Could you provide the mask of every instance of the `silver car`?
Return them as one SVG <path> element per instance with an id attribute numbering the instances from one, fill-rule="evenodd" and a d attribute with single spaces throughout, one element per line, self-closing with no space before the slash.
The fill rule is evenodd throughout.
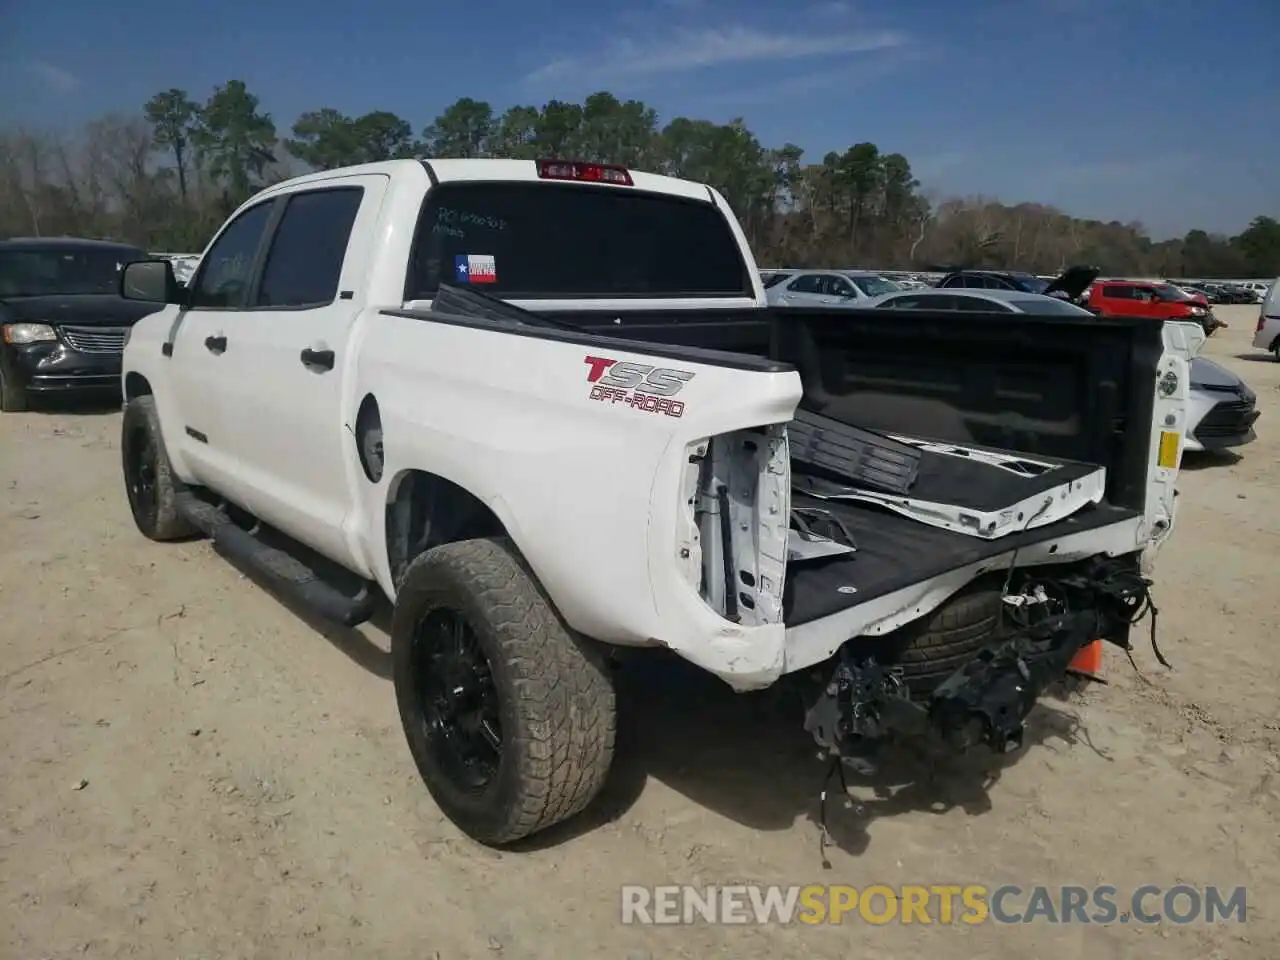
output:
<path id="1" fill-rule="evenodd" d="M 776 281 L 766 289 L 766 300 L 772 306 L 865 306 L 871 299 L 903 290 L 899 285 L 872 272 L 827 270 L 801 270 Z"/>

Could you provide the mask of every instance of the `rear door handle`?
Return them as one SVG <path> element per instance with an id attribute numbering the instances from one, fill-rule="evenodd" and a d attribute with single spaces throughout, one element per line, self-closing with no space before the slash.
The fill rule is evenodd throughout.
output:
<path id="1" fill-rule="evenodd" d="M 209 351 L 215 354 L 222 354 L 227 349 L 227 337 L 224 335 L 206 337 L 204 344 Z"/>
<path id="2" fill-rule="evenodd" d="M 333 369 L 335 361 L 335 354 L 333 350 L 316 350 L 308 348 L 301 350 L 300 359 L 302 364 L 310 369 L 325 371 Z"/>

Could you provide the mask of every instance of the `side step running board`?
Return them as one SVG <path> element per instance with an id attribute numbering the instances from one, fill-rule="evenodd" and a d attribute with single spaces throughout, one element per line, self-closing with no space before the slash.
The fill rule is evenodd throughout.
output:
<path id="1" fill-rule="evenodd" d="M 833 474 L 848 482 L 867 488 L 893 494 L 906 494 L 915 483 L 923 453 L 917 447 L 814 413 L 802 410 L 797 412 L 788 429 L 791 459 L 795 462 Z"/>
<path id="2" fill-rule="evenodd" d="M 374 592 L 366 585 L 356 596 L 349 596 L 321 578 L 313 569 L 289 553 L 265 543 L 230 520 L 223 509 L 201 500 L 190 493 L 180 493 L 176 507 L 181 515 L 209 537 L 215 550 L 227 559 L 241 563 L 260 575 L 269 585 L 325 618 L 350 628 L 371 619 L 375 604 Z"/>

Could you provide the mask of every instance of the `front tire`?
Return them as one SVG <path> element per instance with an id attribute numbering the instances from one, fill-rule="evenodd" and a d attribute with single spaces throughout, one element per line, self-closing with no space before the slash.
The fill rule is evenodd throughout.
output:
<path id="1" fill-rule="evenodd" d="M 122 426 L 122 467 L 127 496 L 135 524 L 142 534 L 152 540 L 164 542 L 192 536 L 196 531 L 177 511 L 177 498 L 183 487 L 174 475 L 163 443 L 158 413 L 152 396 L 142 396 L 129 401 L 124 410 Z"/>
<path id="2" fill-rule="evenodd" d="M 435 802 L 462 831 L 486 846 L 504 846 L 582 812 L 601 789 L 611 766 L 616 730 L 616 695 L 603 655 L 564 624 L 508 540 L 480 539 L 441 545 L 417 557 L 408 567 L 397 592 L 391 635 L 393 677 L 399 711 L 411 754 Z"/>

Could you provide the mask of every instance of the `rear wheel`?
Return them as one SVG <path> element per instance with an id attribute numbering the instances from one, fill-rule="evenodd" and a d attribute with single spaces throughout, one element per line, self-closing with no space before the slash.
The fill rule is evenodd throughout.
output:
<path id="1" fill-rule="evenodd" d="M 398 589 L 391 635 L 394 686 L 403 726 L 416 765 L 438 806 L 460 829 L 479 842 L 494 846 L 506 845 L 569 818 L 583 810 L 601 789 L 612 761 L 617 709 L 612 681 L 601 652 L 567 628 L 507 540 L 481 539 L 440 545 L 410 563 Z"/>
<path id="2" fill-rule="evenodd" d="M 129 401 L 124 412 L 122 426 L 122 469 L 129 504 L 137 529 L 151 540 L 168 541 L 192 535 L 195 531 L 178 513 L 176 500 L 182 485 L 174 476 L 162 439 L 158 414 L 152 396 L 142 396 Z"/>

